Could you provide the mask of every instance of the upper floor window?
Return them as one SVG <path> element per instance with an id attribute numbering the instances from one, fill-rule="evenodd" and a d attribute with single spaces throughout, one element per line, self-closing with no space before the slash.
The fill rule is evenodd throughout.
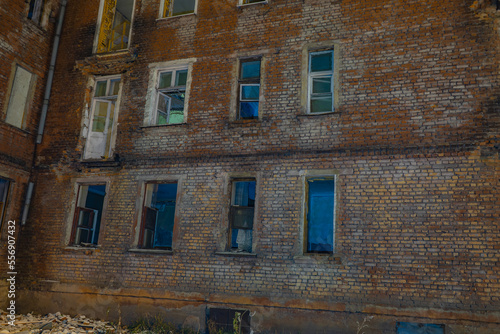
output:
<path id="1" fill-rule="evenodd" d="M 237 179 L 232 182 L 231 204 L 229 221 L 230 221 L 229 241 L 230 249 L 228 250 L 247 252 L 252 252 L 252 238 L 255 207 L 256 193 L 256 183 L 255 179 Z"/>
<path id="2" fill-rule="evenodd" d="M 11 86 L 11 90 L 5 120 L 6 122 L 19 128 L 23 128 L 26 120 L 25 120 L 29 105 L 29 102 L 31 94 L 34 76 L 32 73 L 19 66 L 16 65 L 15 70 L 14 78 Z"/>
<path id="3" fill-rule="evenodd" d="M 142 224 L 139 243 L 140 247 L 148 249 L 157 248 L 171 249 L 172 245 L 177 193 L 177 183 L 148 183 L 146 186 L 142 216 Z"/>
<path id="4" fill-rule="evenodd" d="M 134 4 L 134 0 L 102 0 L 101 7 L 101 16 L 100 25 L 98 30 L 97 53 L 111 52 L 128 48 L 131 28 L 131 24 Z"/>
<path id="5" fill-rule="evenodd" d="M 45 1 L 43 0 L 30 0 L 29 6 L 28 19 L 30 19 L 34 22 L 38 24 L 40 23 L 41 18 L 43 11 Z"/>
<path id="6" fill-rule="evenodd" d="M 176 124 L 184 122 L 185 98 L 186 94 L 186 88 L 188 76 L 188 67 L 182 67 L 182 68 L 165 71 L 160 71 L 158 76 L 156 100 L 156 111 L 154 118 L 153 125 L 157 125 Z"/>
<path id="7" fill-rule="evenodd" d="M 106 184 L 96 184 L 94 185 L 79 185 L 78 191 L 77 202 L 73 224 L 70 244 L 87 246 L 92 245 L 97 245 L 99 236 L 101 221 L 103 213 L 104 201 L 106 193 Z"/>
<path id="8" fill-rule="evenodd" d="M 245 60 L 241 60 L 240 64 L 239 81 L 239 96 L 238 94 L 239 116 L 240 119 L 247 119 L 258 118 L 260 87 L 260 77 L 261 59 L 247 59 Z"/>
<path id="9" fill-rule="evenodd" d="M 162 17 L 170 17 L 191 14 L 195 12 L 197 0 L 162 0 L 161 9 Z"/>
<path id="10" fill-rule="evenodd" d="M 246 5 L 250 4 L 259 3 L 267 2 L 267 0 L 239 0 L 239 5 Z"/>
<path id="11" fill-rule="evenodd" d="M 328 51 L 314 52 L 309 52 L 308 88 L 308 113 L 315 113 L 334 112 L 334 54 L 332 49 Z"/>
<path id="12" fill-rule="evenodd" d="M 334 248 L 335 212 L 335 181 L 334 177 L 311 177 L 306 180 L 306 220 L 305 237 L 306 241 L 305 250 L 308 253 L 333 253 Z"/>
<path id="13" fill-rule="evenodd" d="M 116 105 L 120 88 L 120 77 L 112 77 L 108 78 L 98 79 L 95 84 L 94 95 L 92 102 L 92 109 L 90 117 L 91 122 L 85 148 L 84 159 L 105 159 L 111 156 L 113 134 L 115 133 L 116 126 L 114 125 L 117 117 L 117 110 Z"/>

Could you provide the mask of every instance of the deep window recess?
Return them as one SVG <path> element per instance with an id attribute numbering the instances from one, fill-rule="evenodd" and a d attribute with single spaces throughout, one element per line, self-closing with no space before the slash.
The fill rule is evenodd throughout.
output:
<path id="1" fill-rule="evenodd" d="M 267 0 L 238 0 L 240 1 L 240 5 L 252 4 L 254 3 L 267 2 Z"/>
<path id="2" fill-rule="evenodd" d="M 334 70 L 334 54 L 332 49 L 331 51 L 313 52 L 309 53 L 308 89 L 308 109 L 309 113 L 317 113 L 330 112 L 334 111 L 334 80 L 333 76 Z"/>
<path id="3" fill-rule="evenodd" d="M 332 253 L 334 248 L 334 221 L 335 199 L 335 182 L 334 178 L 309 178 L 307 181 L 307 214 L 306 219 L 307 223 L 306 234 L 306 252 L 313 253 Z"/>
<path id="4" fill-rule="evenodd" d="M 102 0 L 102 13 L 98 37 L 97 53 L 111 52 L 128 48 L 132 16 L 133 12 L 134 0 Z"/>
<path id="5" fill-rule="evenodd" d="M 208 326 L 207 326 L 210 333 L 232 333 L 249 334 L 251 333 L 250 316 L 250 312 L 247 310 L 237 310 L 217 308 L 209 308 Z"/>
<path id="6" fill-rule="evenodd" d="M 444 325 L 434 324 L 409 323 L 407 322 L 397 322 L 397 334 L 444 334 Z"/>
<path id="7" fill-rule="evenodd" d="M 16 66 L 14 78 L 12 85 L 5 121 L 10 124 L 22 129 L 27 112 L 31 87 L 33 79 L 33 74 L 19 66 Z"/>
<path id="8" fill-rule="evenodd" d="M 254 214 L 255 208 L 256 184 L 255 179 L 250 179 L 248 180 L 234 180 L 232 183 L 232 196 L 230 212 L 230 229 L 229 238 L 230 250 L 242 252 L 252 252 L 252 241 Z"/>
<path id="9" fill-rule="evenodd" d="M 242 60 L 240 63 L 239 88 L 239 93 L 238 97 L 239 103 L 239 119 L 249 119 L 258 118 L 260 87 L 260 75 L 261 59 L 249 59 L 247 60 Z"/>
<path id="10" fill-rule="evenodd" d="M 10 181 L 6 179 L 2 178 L 0 178 L 0 230 L 1 232 L 2 222 L 3 224 L 4 215 L 6 208 L 7 197 L 9 189 Z"/>
<path id="11" fill-rule="evenodd" d="M 149 183 L 146 186 L 142 218 L 142 226 L 140 239 L 139 241 L 140 247 L 148 249 L 156 248 L 171 249 L 172 245 L 173 233 L 175 214 L 177 190 L 177 183 Z"/>
<path id="12" fill-rule="evenodd" d="M 162 5 L 162 17 L 167 17 L 178 16 L 182 15 L 191 14 L 195 12 L 196 0 L 163 0 Z"/>
<path id="13" fill-rule="evenodd" d="M 29 6 L 28 19 L 30 19 L 34 22 L 38 24 L 40 23 L 40 20 L 43 12 L 44 4 L 45 0 L 30 0 Z"/>
<path id="14" fill-rule="evenodd" d="M 162 125 L 183 123 L 184 121 L 185 100 L 188 71 L 187 67 L 184 68 L 160 72 L 159 75 L 157 87 L 156 110 L 153 125 Z"/>
<path id="15" fill-rule="evenodd" d="M 92 104 L 91 121 L 89 132 L 85 148 L 84 159 L 105 159 L 110 157 L 112 148 L 111 141 L 114 129 L 115 114 L 116 104 L 120 87 L 120 77 L 116 78 L 98 79 L 95 86 L 94 95 Z"/>
<path id="16" fill-rule="evenodd" d="M 106 193 L 106 185 L 79 185 L 78 197 L 73 226 L 72 234 L 70 243 L 76 245 L 81 245 L 86 246 L 97 245 L 103 210 L 104 201 Z"/>

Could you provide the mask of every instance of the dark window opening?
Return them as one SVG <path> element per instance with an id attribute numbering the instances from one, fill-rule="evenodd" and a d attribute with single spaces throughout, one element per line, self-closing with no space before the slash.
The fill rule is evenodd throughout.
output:
<path id="1" fill-rule="evenodd" d="M 72 233 L 71 244 L 86 246 L 97 245 L 98 241 L 101 222 L 104 203 L 104 199 L 106 194 L 106 185 L 81 185 L 79 188 L 79 192 Z"/>
<path id="2" fill-rule="evenodd" d="M 2 230 L 1 229 L 6 209 L 7 197 L 9 189 L 10 183 L 10 181 L 6 179 L 0 178 L 0 231 Z"/>
<path id="3" fill-rule="evenodd" d="M 254 179 L 249 180 L 235 180 L 232 184 L 232 195 L 230 213 L 230 248 L 234 251 L 252 252 L 252 242 L 253 226 L 255 205 L 256 187 L 256 183 Z"/>
<path id="4" fill-rule="evenodd" d="M 239 119 L 253 119 L 258 118 L 260 87 L 260 73 L 261 59 L 248 59 L 240 61 L 239 88 L 238 98 L 239 112 Z"/>
<path id="5" fill-rule="evenodd" d="M 166 183 L 158 184 L 156 183 L 146 184 L 146 191 L 144 201 L 141 235 L 139 243 L 140 247 L 148 249 L 156 248 L 165 249 L 172 249 L 173 232 L 175 217 L 176 200 L 177 192 L 177 183 Z"/>
<path id="6" fill-rule="evenodd" d="M 250 318 L 250 312 L 247 310 L 237 310 L 217 308 L 209 308 L 208 326 L 209 333 L 234 333 L 249 334 L 251 333 Z"/>
<path id="7" fill-rule="evenodd" d="M 44 5 L 45 0 L 31 0 L 29 6 L 28 19 L 30 19 L 34 22 L 38 24 L 39 24 L 42 16 Z"/>
<path id="8" fill-rule="evenodd" d="M 409 323 L 407 322 L 397 322 L 397 334 L 444 334 L 444 325 L 436 324 Z"/>
<path id="9" fill-rule="evenodd" d="M 334 179 L 322 178 L 311 178 L 307 180 L 307 227 L 306 231 L 307 247 L 306 252 L 325 253 L 332 253 L 334 245 L 334 217 L 335 195 L 335 183 Z"/>

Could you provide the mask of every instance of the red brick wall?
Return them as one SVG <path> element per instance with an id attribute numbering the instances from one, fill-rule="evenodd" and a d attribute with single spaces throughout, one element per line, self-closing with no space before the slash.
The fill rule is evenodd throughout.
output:
<path id="1" fill-rule="evenodd" d="M 197 15 L 157 20 L 159 1 L 136 1 L 130 54 L 91 57 L 100 1 L 69 2 L 45 138 L 38 150 L 37 186 L 28 226 L 23 231 L 24 284 L 52 297 L 63 291 L 91 303 L 93 293 L 109 295 L 123 307 L 132 303 L 125 297 L 152 298 L 154 304 L 188 315 L 190 305 L 225 305 L 256 310 L 256 328 L 288 328 L 285 321 L 273 323 L 269 316 L 284 306 L 306 321 L 307 309 L 330 312 L 331 317 L 352 312 L 379 315 L 372 328 L 376 333 L 402 319 L 417 322 L 446 323 L 450 326 L 475 326 L 485 333 L 499 320 L 491 312 L 499 307 L 498 208 L 499 188 L 498 137 L 498 39 L 494 19 L 499 17 L 488 5 L 476 10 L 472 1 L 295 1 L 271 0 L 266 4 L 237 8 L 236 1 L 198 1 Z M 121 74 L 123 83 L 115 148 L 122 165 L 90 167 L 80 161 L 85 141 L 81 122 L 90 107 L 89 76 Z M 129 252 L 135 247 L 143 181 L 168 176 L 182 178 L 174 235 L 173 255 Z M 143 127 L 151 63 L 194 58 L 187 124 L 161 127 Z M 304 173 L 315 170 L 334 171 L 337 176 L 336 245 L 334 256 L 311 256 L 302 254 Z M 254 172 L 258 180 L 257 218 L 254 233 L 256 258 L 216 255 L 224 248 L 227 225 L 228 187 L 231 176 Z M 303 112 L 303 54 L 309 45 L 332 45 L 339 45 L 338 81 L 339 107 L 333 114 L 310 116 Z M 75 180 L 109 180 L 108 201 L 97 250 L 67 248 L 76 187 Z M 261 118 L 257 121 L 231 121 L 237 58 L 250 55 L 263 55 Z M 61 282 L 55 288 L 44 285 L 47 280 Z M 92 312 L 98 317 L 103 306 L 97 303 Z M 258 307 L 271 308 L 267 316 Z M 75 307 L 65 302 L 66 309 L 76 311 Z"/>

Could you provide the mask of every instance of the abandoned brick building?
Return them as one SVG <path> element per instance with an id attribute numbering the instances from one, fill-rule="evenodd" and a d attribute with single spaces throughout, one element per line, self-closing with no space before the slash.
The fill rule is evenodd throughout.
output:
<path id="1" fill-rule="evenodd" d="M 363 323 L 365 333 L 498 333 L 500 326 L 500 207 L 499 120 L 500 13 L 496 1 L 372 0 L 5 0 L 0 2 L 0 158 L 1 278 L 7 277 L 8 220 L 16 220 L 16 303 L 18 311 L 83 313 L 89 316 L 130 322 L 146 314 L 159 314 L 168 321 L 204 332 L 211 322 L 230 331 L 235 315 L 242 314 L 242 332 L 358 333 Z M 5 279 L 1 279 L 2 306 L 7 305 Z"/>

